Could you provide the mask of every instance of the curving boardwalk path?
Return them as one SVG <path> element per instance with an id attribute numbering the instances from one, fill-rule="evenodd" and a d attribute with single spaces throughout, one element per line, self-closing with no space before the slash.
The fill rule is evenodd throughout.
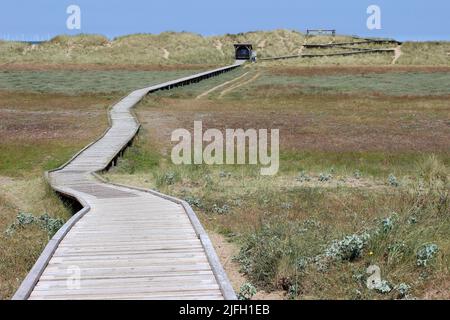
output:
<path id="1" fill-rule="evenodd" d="M 95 173 L 108 167 L 132 141 L 140 126 L 130 110 L 148 94 L 157 91 L 185 85 L 215 76 L 240 66 L 244 61 L 236 61 L 236 64 L 134 91 L 110 109 L 110 127 L 102 137 L 81 151 L 65 165 L 47 174 L 47 178 L 54 189 L 64 195 L 75 198 L 84 208 L 71 218 L 51 240 L 15 295 L 12 299 L 237 299 L 207 235 L 190 206 L 185 202 L 153 191 L 110 184 L 101 180 Z"/>

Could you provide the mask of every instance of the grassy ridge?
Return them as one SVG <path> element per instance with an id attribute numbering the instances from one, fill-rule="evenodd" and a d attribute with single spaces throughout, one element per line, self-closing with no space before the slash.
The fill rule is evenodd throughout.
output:
<path id="1" fill-rule="evenodd" d="M 244 34 L 206 37 L 191 33 L 180 33 L 166 32 L 158 35 L 140 34 L 121 37 L 111 41 L 101 36 L 82 35 L 73 37 L 61 36 L 55 38 L 49 42 L 39 46 L 32 46 L 24 44 L 4 42 L 0 43 L 1 63 L 84 63 L 107 64 L 181 64 L 185 63 L 196 64 L 221 64 L 233 62 L 234 51 L 233 44 L 237 42 L 252 42 L 264 52 L 269 55 L 280 55 L 289 53 L 301 43 L 303 43 L 303 35 L 297 32 L 281 30 L 270 32 L 252 32 Z"/>
<path id="2" fill-rule="evenodd" d="M 418 42 L 407 42 L 402 46 L 403 56 L 399 59 L 398 63 L 402 65 L 450 65 L 450 42 L 426 42 L 422 43 Z"/>
<path id="3" fill-rule="evenodd" d="M 286 30 L 263 31 L 204 37 L 200 35 L 186 32 L 179 33 L 171 32 L 165 32 L 157 35 L 149 34 L 138 34 L 120 37 L 111 41 L 102 36 L 96 35 L 62 36 L 56 37 L 50 41 L 38 46 L 20 43 L 0 42 L 0 64 L 40 64 L 44 63 L 53 64 L 70 63 L 74 64 L 127 65 L 208 64 L 224 64 L 232 62 L 234 54 L 233 44 L 239 42 L 248 42 L 253 44 L 258 53 L 259 57 L 272 57 L 298 54 L 305 40 L 305 35 L 299 32 Z M 445 42 L 435 42 L 431 43 L 405 43 L 403 55 L 397 63 L 406 65 L 420 64 L 425 65 L 449 65 L 449 44 Z M 390 52 L 355 56 L 296 59 L 278 61 L 278 65 L 317 65 L 338 64 L 387 65 L 392 62 L 393 56 Z M 332 39 L 326 36 L 316 36 L 308 39 L 308 43 L 329 43 Z M 308 49 L 306 53 L 322 53 L 344 51 L 338 48 L 329 49 Z M 359 41 L 350 36 L 338 36 L 335 42 Z M 387 48 L 393 45 L 363 45 L 368 48 Z"/>

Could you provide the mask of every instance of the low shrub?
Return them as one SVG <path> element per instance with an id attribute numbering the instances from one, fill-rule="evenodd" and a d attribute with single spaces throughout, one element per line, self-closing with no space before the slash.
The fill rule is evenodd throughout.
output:
<path id="1" fill-rule="evenodd" d="M 341 240 L 337 240 L 333 241 L 331 245 L 325 250 L 325 256 L 332 259 L 336 259 L 343 260 L 352 261 L 360 257 L 364 248 L 367 244 L 370 237 L 369 233 L 365 233 L 361 235 L 354 234 L 346 236 Z"/>
<path id="2" fill-rule="evenodd" d="M 439 249 L 437 245 L 435 244 L 426 244 L 421 247 L 417 252 L 417 258 L 416 262 L 418 266 L 425 267 L 427 267 L 434 258 Z"/>
<path id="3" fill-rule="evenodd" d="M 64 224 L 64 220 L 57 218 L 52 218 L 46 213 L 38 217 L 36 217 L 30 213 L 24 213 L 20 212 L 17 216 L 15 221 L 10 225 L 8 227 L 5 232 L 8 236 L 12 236 L 16 231 L 27 226 L 33 225 L 37 225 L 43 230 L 47 232 L 49 238 L 53 237 L 53 236 Z"/>
<path id="4" fill-rule="evenodd" d="M 257 292 L 256 288 L 250 283 L 249 282 L 245 282 L 240 288 L 240 290 L 238 294 L 238 299 L 241 300 L 251 300 L 251 299 Z"/>
<path id="5" fill-rule="evenodd" d="M 203 209 L 203 204 L 200 198 L 198 198 L 194 196 L 188 196 L 183 199 L 191 206 L 194 206 L 201 209 L 202 207 Z"/>
<path id="6" fill-rule="evenodd" d="M 179 173 L 171 171 L 164 173 L 161 174 L 159 173 L 156 174 L 156 185 L 158 188 L 162 186 L 168 186 L 173 185 L 181 179 Z"/>

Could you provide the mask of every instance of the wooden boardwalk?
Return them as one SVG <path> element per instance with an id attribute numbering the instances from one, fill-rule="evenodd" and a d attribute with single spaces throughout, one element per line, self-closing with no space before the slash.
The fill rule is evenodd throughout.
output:
<path id="1" fill-rule="evenodd" d="M 94 173 L 108 168 L 129 144 L 137 133 L 140 125 L 130 110 L 148 94 L 160 90 L 169 89 L 200 81 L 233 69 L 241 65 L 244 61 L 237 61 L 232 65 L 134 91 L 110 109 L 110 127 L 102 137 L 81 151 L 62 167 L 46 174 L 52 187 L 61 194 L 74 198 L 83 205 L 83 209 L 71 218 L 51 240 L 13 298 L 22 300 L 27 299 L 237 299 L 209 239 L 192 209 L 186 202 L 153 191 L 110 184 L 103 181 Z"/>

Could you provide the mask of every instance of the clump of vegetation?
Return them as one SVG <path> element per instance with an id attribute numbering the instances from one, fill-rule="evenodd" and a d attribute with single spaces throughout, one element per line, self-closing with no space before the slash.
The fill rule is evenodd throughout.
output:
<path id="1" fill-rule="evenodd" d="M 232 176 L 231 172 L 224 171 L 220 171 L 219 176 L 222 178 L 230 178 Z"/>
<path id="2" fill-rule="evenodd" d="M 321 231 L 321 226 L 308 220 L 301 222 L 278 220 L 276 219 L 262 225 L 256 232 L 245 235 L 242 240 L 242 245 L 238 255 L 234 258 L 241 264 L 241 271 L 249 277 L 254 284 L 261 286 L 267 289 L 280 288 L 287 291 L 292 286 L 299 285 L 300 279 L 308 264 L 321 250 L 320 243 L 311 243 L 310 240 L 317 239 Z"/>
<path id="3" fill-rule="evenodd" d="M 36 225 L 40 227 L 40 228 L 48 233 L 48 237 L 51 238 L 64 224 L 64 220 L 57 218 L 52 218 L 46 213 L 38 217 L 35 216 L 30 213 L 24 213 L 20 212 L 16 217 L 16 219 L 5 231 L 8 236 L 12 236 L 17 230 L 25 227 L 31 225 Z"/>
<path id="4" fill-rule="evenodd" d="M 281 208 L 287 210 L 289 210 L 293 208 L 293 204 L 290 202 L 285 202 L 281 203 Z"/>
<path id="5" fill-rule="evenodd" d="M 448 186 L 448 171 L 444 163 L 438 159 L 436 155 L 432 154 L 426 158 L 418 164 L 418 168 L 420 172 L 420 177 L 424 183 L 426 187 L 435 191 L 438 190 L 445 190 Z"/>
<path id="6" fill-rule="evenodd" d="M 238 299 L 241 300 L 251 300 L 251 299 L 257 292 L 256 288 L 250 283 L 249 282 L 245 282 L 240 288 L 238 295 Z"/>
<path id="7" fill-rule="evenodd" d="M 221 206 L 217 204 L 214 204 L 212 208 L 212 211 L 215 213 L 222 215 L 227 213 L 231 210 L 230 209 L 229 205 L 225 204 Z"/>
<path id="8" fill-rule="evenodd" d="M 389 217 L 382 219 L 381 224 L 381 232 L 384 233 L 390 232 L 394 227 L 394 224 L 397 219 L 397 214 L 395 213 Z"/>
<path id="9" fill-rule="evenodd" d="M 300 286 L 297 284 L 292 284 L 294 285 L 290 285 L 287 294 L 288 292 L 288 296 L 289 300 L 293 300 L 297 298 L 300 293 Z"/>
<path id="10" fill-rule="evenodd" d="M 162 186 L 169 186 L 174 184 L 179 181 L 180 181 L 181 178 L 179 173 L 177 172 L 171 171 L 161 174 L 157 174 L 156 181 L 156 185 L 158 188 Z"/>
<path id="11" fill-rule="evenodd" d="M 378 283 L 377 283 L 375 287 L 373 288 L 377 291 L 382 294 L 386 294 L 392 291 L 392 289 L 387 280 L 382 280 Z"/>
<path id="12" fill-rule="evenodd" d="M 167 172 L 169 173 L 165 173 L 163 177 L 163 180 L 166 185 L 173 185 L 175 183 L 176 179 L 176 173 L 172 172 Z"/>
<path id="13" fill-rule="evenodd" d="M 297 178 L 297 181 L 302 182 L 307 182 L 311 180 L 310 176 L 304 171 L 302 171 Z"/>
<path id="14" fill-rule="evenodd" d="M 435 244 L 427 244 L 423 246 L 418 250 L 417 254 L 417 258 L 416 262 L 418 266 L 427 267 L 433 259 L 438 251 L 438 246 Z"/>
<path id="15" fill-rule="evenodd" d="M 394 287 L 394 289 L 398 292 L 398 298 L 403 298 L 407 296 L 411 288 L 408 284 L 404 283 L 401 283 Z"/>
<path id="16" fill-rule="evenodd" d="M 188 196 L 183 199 L 191 206 L 194 206 L 198 208 L 203 208 L 203 204 L 200 198 L 193 196 Z"/>
<path id="17" fill-rule="evenodd" d="M 359 179 L 362 177 L 362 173 L 358 170 L 355 170 L 353 174 L 354 178 Z"/>
<path id="18" fill-rule="evenodd" d="M 396 177 L 392 174 L 390 174 L 388 178 L 388 184 L 393 187 L 398 187 L 399 185 L 399 183 Z"/>
<path id="19" fill-rule="evenodd" d="M 325 252 L 325 256 L 334 259 L 338 259 L 343 260 L 352 261 L 360 257 L 364 248 L 367 244 L 370 237 L 369 233 L 365 233 L 361 235 L 355 234 L 346 236 L 341 240 L 334 240 L 331 245 L 327 248 Z"/>
<path id="20" fill-rule="evenodd" d="M 147 170 L 159 165 L 160 155 L 139 145 L 133 145 L 126 149 L 126 158 L 120 158 L 117 167 L 112 170 L 122 173 L 133 174 L 139 171 Z"/>
<path id="21" fill-rule="evenodd" d="M 39 223 L 43 230 L 47 231 L 48 234 L 50 238 L 64 225 L 64 220 L 57 218 L 53 218 L 48 215 L 49 214 L 44 214 L 39 217 Z"/>
<path id="22" fill-rule="evenodd" d="M 241 200 L 238 196 L 237 198 L 232 199 L 232 202 L 233 206 L 237 207 L 241 207 L 243 203 L 242 198 Z"/>
<path id="23" fill-rule="evenodd" d="M 285 236 L 281 226 L 271 225 L 265 225 L 254 234 L 251 234 L 245 237 L 244 242 L 236 259 L 241 265 L 241 271 L 246 274 L 258 284 L 264 286 L 271 284 L 275 276 L 279 261 L 283 255 L 283 239 Z"/>
<path id="24" fill-rule="evenodd" d="M 333 177 L 332 174 L 328 173 L 320 173 L 318 180 L 321 182 L 326 182 L 330 181 Z"/>
<path id="25" fill-rule="evenodd" d="M 203 181 L 205 184 L 205 186 L 209 186 L 210 187 L 214 185 L 214 181 L 210 174 L 205 174 L 203 177 Z"/>

